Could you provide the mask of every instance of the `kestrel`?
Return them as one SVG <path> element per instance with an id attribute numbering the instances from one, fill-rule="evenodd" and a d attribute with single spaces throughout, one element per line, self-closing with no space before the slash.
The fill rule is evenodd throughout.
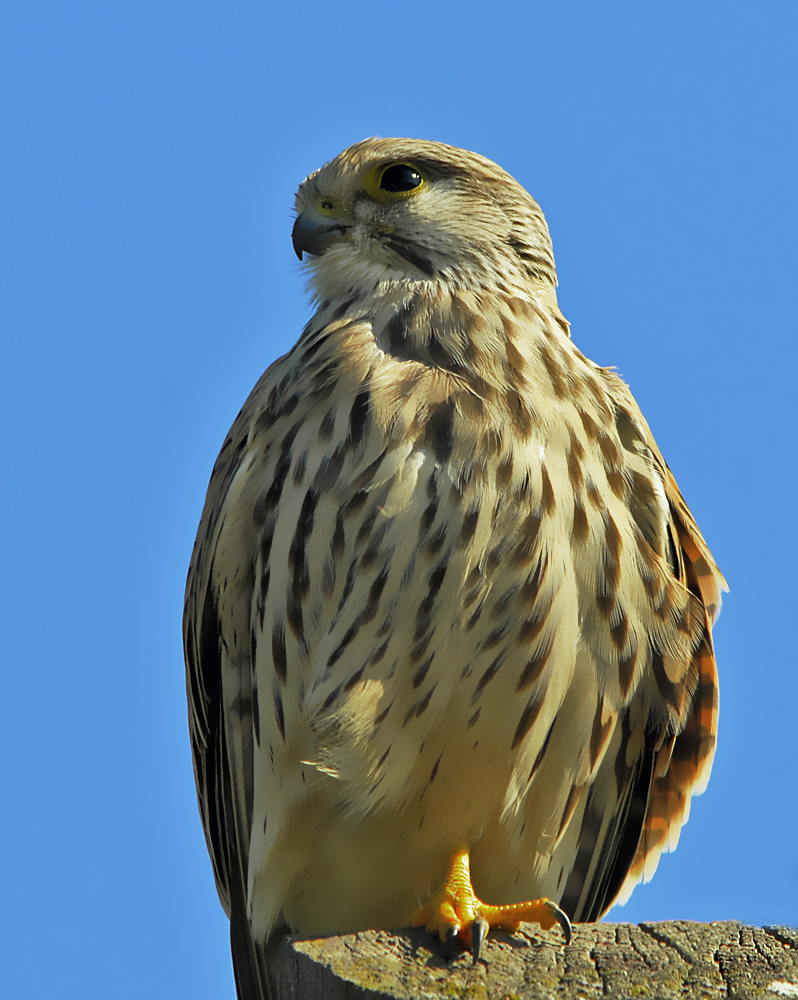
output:
<path id="1" fill-rule="evenodd" d="M 304 181 L 296 195 L 295 251 L 308 256 L 317 311 L 292 349 L 264 372 L 221 448 L 212 476 L 188 576 L 184 624 L 191 732 L 200 809 L 221 901 L 228 913 L 239 998 L 266 997 L 265 944 L 277 924 L 307 935 L 424 923 L 450 945 L 458 934 L 478 952 L 487 927 L 595 920 L 655 870 L 660 854 L 675 847 L 693 795 L 705 788 L 715 750 L 718 697 L 711 632 L 725 584 L 626 383 L 579 353 L 557 304 L 555 267 L 548 230 L 538 203 L 500 167 L 475 153 L 424 140 L 371 138 L 349 148 Z"/>

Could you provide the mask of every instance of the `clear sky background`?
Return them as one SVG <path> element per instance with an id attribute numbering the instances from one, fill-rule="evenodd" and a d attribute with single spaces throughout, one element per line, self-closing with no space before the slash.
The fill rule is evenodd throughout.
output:
<path id="1" fill-rule="evenodd" d="M 233 998 L 225 918 L 217 901 L 196 807 L 187 734 L 180 629 L 185 573 L 212 463 L 230 423 L 258 375 L 295 340 L 310 313 L 290 239 L 293 193 L 303 177 L 352 142 L 372 134 L 421 136 L 467 147 L 498 161 L 531 191 L 547 214 L 559 268 L 561 305 L 581 350 L 627 378 L 730 585 L 716 637 L 722 683 L 720 741 L 710 789 L 696 801 L 679 849 L 612 919 L 637 921 L 680 917 L 798 924 L 798 673 L 795 648 L 796 482 L 796 140 L 798 5 L 791 0 L 628 2 L 303 2 L 295 7 L 242 0 L 82 0 L 75 2 L 4 3 L 0 17 L 0 334 L 2 338 L 2 726 L 0 994 L 15 998 Z"/>

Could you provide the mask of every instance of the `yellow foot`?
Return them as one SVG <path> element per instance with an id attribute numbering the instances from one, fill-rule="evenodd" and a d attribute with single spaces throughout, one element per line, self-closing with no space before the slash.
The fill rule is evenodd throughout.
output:
<path id="1" fill-rule="evenodd" d="M 483 941 L 490 927 L 515 932 L 522 921 L 537 922 L 546 931 L 558 923 L 563 931 L 567 945 L 571 939 L 571 925 L 568 917 L 554 902 L 545 898 L 511 905 L 494 906 L 483 903 L 474 893 L 470 878 L 469 850 L 461 845 L 452 854 L 446 879 L 442 889 L 429 904 L 413 913 L 410 920 L 413 926 L 425 926 L 427 931 L 439 935 L 447 959 L 451 957 L 458 935 L 471 949 L 474 962 L 478 961 Z"/>

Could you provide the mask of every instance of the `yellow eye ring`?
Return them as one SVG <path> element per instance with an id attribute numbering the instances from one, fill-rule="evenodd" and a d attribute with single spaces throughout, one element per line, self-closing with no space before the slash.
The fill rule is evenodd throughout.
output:
<path id="1" fill-rule="evenodd" d="M 396 162 L 379 166 L 369 171 L 364 181 L 364 188 L 371 197 L 380 202 L 387 203 L 414 196 L 422 190 L 426 182 L 420 171 L 410 163 L 402 162 Z"/>

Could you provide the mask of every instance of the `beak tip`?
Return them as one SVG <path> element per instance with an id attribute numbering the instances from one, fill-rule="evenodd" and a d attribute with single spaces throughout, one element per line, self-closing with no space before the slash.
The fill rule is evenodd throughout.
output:
<path id="1" fill-rule="evenodd" d="M 315 256 L 323 254 L 328 247 L 341 238 L 348 227 L 342 220 L 335 218 L 329 218 L 321 215 L 312 208 L 308 208 L 299 214 L 295 221 L 292 231 L 292 241 L 295 252 L 299 260 L 303 261 L 303 252 Z"/>

